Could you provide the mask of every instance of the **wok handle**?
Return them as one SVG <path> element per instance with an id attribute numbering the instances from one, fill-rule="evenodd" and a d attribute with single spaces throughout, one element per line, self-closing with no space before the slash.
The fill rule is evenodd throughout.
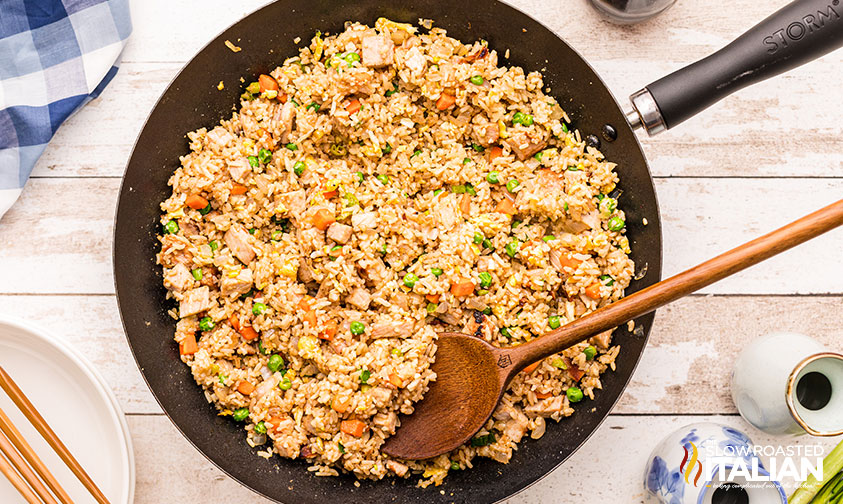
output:
<path id="1" fill-rule="evenodd" d="M 843 45 L 843 0 L 796 0 L 785 6 L 715 53 L 650 84 L 630 97 L 635 110 L 627 115 L 633 127 L 643 126 L 651 136 L 675 126 L 734 92 L 747 86 L 782 73 L 827 54 Z"/>

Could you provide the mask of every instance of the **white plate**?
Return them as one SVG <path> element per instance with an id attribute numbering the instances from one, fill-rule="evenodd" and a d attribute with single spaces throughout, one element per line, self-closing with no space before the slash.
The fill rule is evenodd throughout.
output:
<path id="1" fill-rule="evenodd" d="M 113 394 L 99 374 L 87 360 L 58 338 L 35 326 L 17 319 L 0 315 L 0 363 L 20 387 L 112 504 L 133 504 L 135 473 L 132 445 L 126 421 Z M 77 504 L 95 503 L 93 498 L 25 418 L 0 388 L 0 405 Z M 6 479 L 0 475 L 0 503 L 8 504 L 26 503 Z"/>

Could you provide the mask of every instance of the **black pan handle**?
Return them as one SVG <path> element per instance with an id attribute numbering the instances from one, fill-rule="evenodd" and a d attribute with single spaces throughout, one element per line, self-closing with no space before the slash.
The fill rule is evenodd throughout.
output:
<path id="1" fill-rule="evenodd" d="M 643 126 L 651 136 L 673 127 L 732 93 L 749 85 L 790 70 L 843 46 L 843 0 L 796 0 L 781 9 L 717 52 L 652 83 L 630 97 L 635 110 L 627 114 L 633 128 Z"/>

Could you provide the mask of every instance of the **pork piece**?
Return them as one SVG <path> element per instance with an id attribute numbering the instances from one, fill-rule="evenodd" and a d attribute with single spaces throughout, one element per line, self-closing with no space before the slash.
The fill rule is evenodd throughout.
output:
<path id="1" fill-rule="evenodd" d="M 364 213 L 355 214 L 351 217 L 352 227 L 357 231 L 375 229 L 377 226 L 377 216 L 376 212 L 362 212 Z"/>
<path id="2" fill-rule="evenodd" d="M 367 290 L 360 288 L 356 288 L 351 290 L 349 294 L 346 298 L 346 303 L 350 304 L 362 311 L 367 310 L 370 304 L 371 300 L 371 296 Z"/>
<path id="3" fill-rule="evenodd" d="M 474 139 L 481 145 L 485 147 L 488 147 L 498 141 L 500 132 L 499 127 L 495 124 L 484 120 L 483 122 L 473 125 L 472 131 Z"/>
<path id="4" fill-rule="evenodd" d="M 369 390 L 367 394 L 373 399 L 373 402 L 376 407 L 381 408 L 387 405 L 392 398 L 393 390 L 385 387 L 377 386 Z"/>
<path id="5" fill-rule="evenodd" d="M 277 108 L 275 113 L 272 119 L 274 128 L 280 135 L 280 139 L 282 143 L 287 143 L 293 128 L 293 123 L 296 113 L 295 106 L 292 100 L 288 100 L 285 104 Z"/>
<path id="6" fill-rule="evenodd" d="M 447 194 L 438 198 L 433 207 L 432 212 L 434 218 L 440 226 L 440 231 L 447 231 L 454 227 L 460 220 L 462 215 L 458 205 L 457 195 L 453 194 Z"/>
<path id="7" fill-rule="evenodd" d="M 367 280 L 367 285 L 372 286 L 376 289 L 378 289 L 387 281 L 391 278 L 391 273 L 380 258 L 375 257 L 371 259 L 366 259 L 364 258 L 358 261 L 358 270 L 362 277 Z"/>
<path id="8" fill-rule="evenodd" d="M 289 212 L 289 214 L 295 217 L 302 215 L 306 209 L 306 193 L 304 189 L 299 189 L 299 190 L 278 194 L 280 201 Z"/>
<path id="9" fill-rule="evenodd" d="M 216 150 L 222 149 L 235 139 L 231 133 L 221 126 L 218 126 L 205 134 L 210 146 Z"/>
<path id="10" fill-rule="evenodd" d="M 163 283 L 165 288 L 180 293 L 194 286 L 194 278 L 191 273 L 184 264 L 178 263 L 172 268 L 165 269 Z"/>
<path id="11" fill-rule="evenodd" d="M 373 338 L 394 337 L 407 338 L 412 335 L 413 327 L 413 322 L 406 322 L 390 320 L 376 322 L 373 326 L 371 335 Z"/>
<path id="12" fill-rule="evenodd" d="M 305 284 L 309 284 L 315 281 L 314 273 L 312 269 L 309 265 L 307 261 L 304 257 L 299 257 L 299 267 L 297 275 L 299 281 Z"/>
<path id="13" fill-rule="evenodd" d="M 381 67 L 393 64 L 394 58 L 394 43 L 390 37 L 381 35 L 366 36 L 362 40 L 362 64 L 368 67 Z"/>
<path id="14" fill-rule="evenodd" d="M 611 344 L 613 329 L 611 330 L 605 331 L 597 335 L 592 337 L 589 342 L 596 345 L 598 349 L 603 350 L 607 350 Z"/>
<path id="15" fill-rule="evenodd" d="M 236 277 L 231 277 L 227 274 L 223 276 L 220 282 L 220 287 L 222 295 L 227 297 L 233 294 L 241 295 L 247 292 L 252 288 L 253 282 L 253 275 L 251 270 L 247 268 L 243 268 Z"/>
<path id="16" fill-rule="evenodd" d="M 373 418 L 373 425 L 377 427 L 381 430 L 387 433 L 393 433 L 396 427 L 397 421 L 397 414 L 394 412 L 383 412 L 376 414 Z"/>
<path id="17" fill-rule="evenodd" d="M 337 243 L 342 244 L 346 244 L 352 235 L 352 227 L 338 222 L 333 222 L 327 229 L 326 236 Z"/>
<path id="18" fill-rule="evenodd" d="M 516 443 L 520 442 L 528 427 L 529 423 L 528 417 L 519 411 L 515 410 L 510 413 L 512 417 L 509 421 L 506 422 L 503 432 L 510 439 Z"/>
<path id="19" fill-rule="evenodd" d="M 252 236 L 242 226 L 236 225 L 230 228 L 224 235 L 224 240 L 226 244 L 235 256 L 242 262 L 247 265 L 257 256 L 251 245 Z"/>
<path id="20" fill-rule="evenodd" d="M 210 300 L 210 292 L 208 286 L 202 286 L 186 292 L 180 303 L 179 310 L 179 317 L 184 318 L 207 310 L 211 308 L 212 304 Z"/>
<path id="21" fill-rule="evenodd" d="M 391 460 L 387 460 L 385 464 L 387 468 L 393 472 L 399 477 L 405 476 L 408 470 L 408 466 L 394 460 L 390 459 Z"/>
<path id="22" fill-rule="evenodd" d="M 560 396 L 539 400 L 536 404 L 527 406 L 524 409 L 525 412 L 544 417 L 549 417 L 553 414 L 561 411 L 564 406 L 564 399 Z"/>
<path id="23" fill-rule="evenodd" d="M 186 250 L 190 245 L 190 241 L 184 237 L 176 234 L 166 234 L 161 239 L 162 249 L 158 256 L 158 263 L 165 267 L 172 267 L 179 263 L 187 265 L 192 264 L 192 254 Z"/>
<path id="24" fill-rule="evenodd" d="M 246 158 L 239 158 L 228 164 L 228 170 L 232 179 L 242 184 L 245 182 L 245 178 L 252 170 L 251 166 Z"/>
<path id="25" fill-rule="evenodd" d="M 539 140 L 532 138 L 524 131 L 514 132 L 506 141 L 519 160 L 524 160 L 532 156 L 543 149 L 547 144 L 546 140 L 541 139 Z"/>
<path id="26" fill-rule="evenodd" d="M 404 56 L 404 66 L 409 69 L 415 75 L 420 75 L 424 70 L 426 66 L 426 61 L 420 50 L 417 47 L 413 47 L 407 51 Z"/>

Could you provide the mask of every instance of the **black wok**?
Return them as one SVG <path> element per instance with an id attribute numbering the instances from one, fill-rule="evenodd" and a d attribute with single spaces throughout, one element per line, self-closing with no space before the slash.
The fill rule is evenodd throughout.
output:
<path id="1" fill-rule="evenodd" d="M 568 458 L 597 428 L 622 393 L 633 372 L 646 343 L 654 315 L 638 318 L 636 335 L 619 328 L 615 339 L 622 347 L 616 371 L 604 374 L 602 392 L 570 418 L 549 426 L 542 439 L 524 441 L 507 466 L 479 458 L 473 470 L 452 472 L 441 487 L 417 488 L 414 479 L 376 482 L 361 481 L 358 488 L 353 477 L 319 478 L 306 471 L 304 462 L 275 457 L 266 461 L 249 448 L 240 425 L 217 415 L 180 360 L 173 338 L 174 322 L 168 315 L 160 268 L 156 264 L 159 205 L 169 194 L 167 180 L 179 164 L 179 156 L 188 153 L 185 132 L 212 125 L 230 115 L 243 90 L 236 85 L 242 75 L 247 82 L 277 66 L 285 57 L 296 54 L 295 36 L 307 41 L 316 30 L 337 33 L 348 19 L 371 24 L 380 16 L 410 23 L 427 17 L 462 41 L 486 40 L 501 53 L 510 50 L 508 63 L 534 70 L 545 68 L 545 81 L 583 135 L 594 135 L 602 140 L 601 151 L 619 165 L 621 205 L 626 212 L 633 261 L 649 272 L 627 289 L 633 293 L 661 279 L 662 249 L 659 211 L 648 165 L 624 112 L 592 68 L 568 45 L 535 20 L 498 1 L 407 0 L 390 5 L 381 0 L 283 0 L 263 8 L 233 25 L 198 53 L 177 76 L 153 109 L 135 145 L 121 188 L 115 224 L 114 269 L 117 295 L 124 327 L 139 368 L 161 407 L 190 442 L 226 473 L 256 491 L 279 502 L 323 504 L 337 498 L 349 503 L 378 503 L 491 502 L 501 500 L 532 484 Z M 634 99 L 638 112 L 629 112 L 629 123 L 645 126 L 651 134 L 677 123 L 734 90 L 822 54 L 843 43 L 840 16 L 817 17 L 817 11 L 843 14 L 843 9 L 819 0 L 802 0 L 797 7 L 787 7 L 722 52 L 655 83 Z M 600 134 L 608 123 L 618 132 L 614 142 Z M 808 33 L 806 14 L 824 24 Z M 244 49 L 236 54 L 223 44 L 229 39 Z M 215 87 L 221 79 L 227 84 L 222 92 Z"/>

